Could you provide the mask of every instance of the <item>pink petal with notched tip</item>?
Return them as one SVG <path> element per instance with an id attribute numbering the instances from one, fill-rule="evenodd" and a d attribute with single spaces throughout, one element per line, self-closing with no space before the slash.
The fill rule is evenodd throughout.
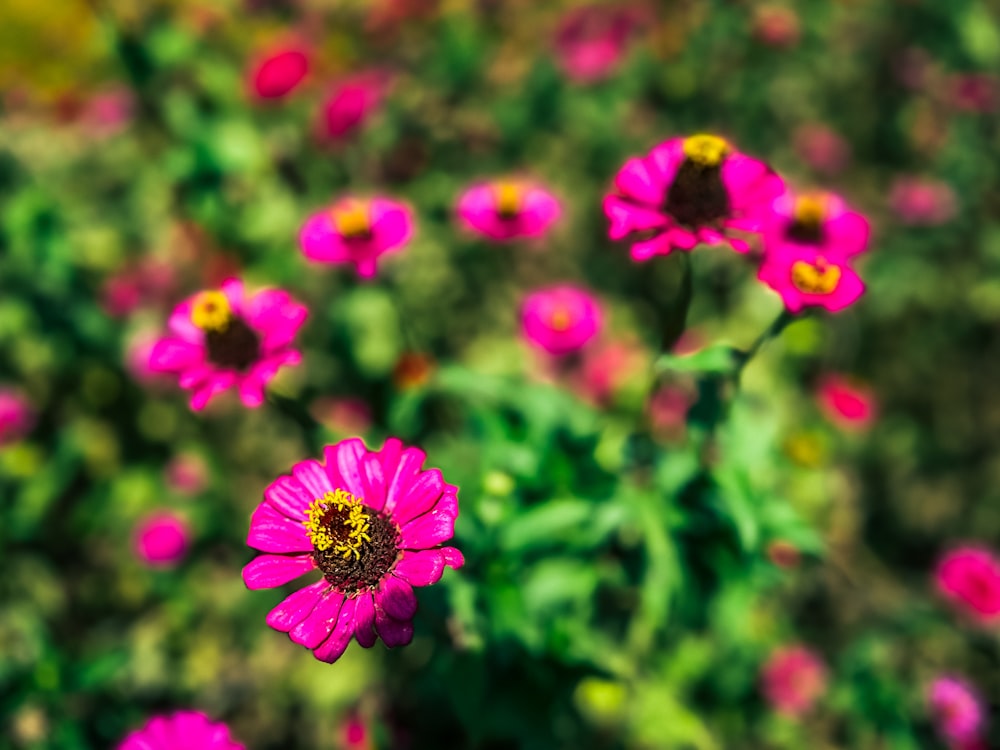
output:
<path id="1" fill-rule="evenodd" d="M 329 663 L 336 661 L 344 652 L 349 644 L 354 631 L 355 617 L 357 605 L 357 599 L 346 599 L 343 604 L 338 617 L 329 637 L 318 647 L 314 650 L 314 654 L 317 659 Z"/>
<path id="2" fill-rule="evenodd" d="M 433 511 L 415 519 L 401 528 L 401 547 L 405 549 L 427 549 L 451 538 L 454 534 L 455 516 L 450 514 Z"/>
<path id="3" fill-rule="evenodd" d="M 265 500 L 285 516 L 300 522 L 306 520 L 309 506 L 313 499 L 303 485 L 293 477 L 287 476 L 281 476 L 272 482 L 264 491 Z"/>
<path id="4" fill-rule="evenodd" d="M 420 551 L 406 550 L 393 571 L 396 576 L 406 581 L 413 586 L 425 586 L 434 584 L 441 578 L 445 564 L 444 557 L 440 550 L 433 549 Z"/>
<path id="5" fill-rule="evenodd" d="M 318 603 L 310 615 L 299 623 L 289 634 L 291 641 L 310 649 L 314 649 L 330 636 L 336 625 L 345 601 L 344 595 L 336 590 L 330 590 Z"/>
<path id="6" fill-rule="evenodd" d="M 297 463 L 292 470 L 293 476 L 301 483 L 308 495 L 315 499 L 322 499 L 327 492 L 331 492 L 335 490 L 326 471 L 319 462 L 311 459 Z"/>
<path id="7" fill-rule="evenodd" d="M 310 615 L 321 599 L 324 593 L 330 586 L 326 580 L 322 580 L 294 592 L 277 605 L 267 616 L 266 621 L 269 626 L 281 632 L 288 632 Z"/>

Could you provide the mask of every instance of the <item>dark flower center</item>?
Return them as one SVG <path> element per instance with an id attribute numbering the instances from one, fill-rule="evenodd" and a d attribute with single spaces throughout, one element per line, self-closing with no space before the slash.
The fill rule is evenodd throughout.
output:
<path id="1" fill-rule="evenodd" d="M 366 203 L 351 199 L 344 202 L 333 210 L 334 223 L 338 233 L 347 241 L 369 241 L 372 237 L 372 228 L 369 207 Z"/>
<path id="2" fill-rule="evenodd" d="M 721 178 L 721 165 L 703 165 L 686 158 L 681 165 L 667 193 L 664 209 L 680 224 L 691 227 L 709 225 L 728 216 L 730 211 L 729 196 Z"/>
<path id="3" fill-rule="evenodd" d="M 787 228 L 785 232 L 786 239 L 803 244 L 816 245 L 822 244 L 825 238 L 823 223 L 826 213 L 826 200 L 821 196 L 808 196 L 802 196 L 796 201 L 793 221 Z"/>
<path id="4" fill-rule="evenodd" d="M 499 218 L 509 221 L 514 220 L 520 215 L 523 201 L 523 189 L 517 183 L 509 182 L 499 182 L 493 185 L 493 190 L 496 202 L 496 208 Z"/>
<path id="5" fill-rule="evenodd" d="M 220 329 L 212 329 L 205 331 L 205 341 L 209 361 L 221 368 L 242 371 L 247 369 L 260 358 L 260 337 L 241 317 L 230 317 L 228 325 Z"/>

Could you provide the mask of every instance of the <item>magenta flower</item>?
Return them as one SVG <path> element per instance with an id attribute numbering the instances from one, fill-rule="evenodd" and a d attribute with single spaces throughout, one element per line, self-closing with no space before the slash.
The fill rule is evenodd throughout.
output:
<path id="1" fill-rule="evenodd" d="M 800 716 L 808 712 L 825 691 L 827 679 L 825 666 L 819 656 L 805 646 L 791 646 L 777 649 L 769 658 L 761 672 L 761 685 L 765 698 L 778 713 L 793 717 Z"/>
<path id="2" fill-rule="evenodd" d="M 157 371 L 178 373 L 180 387 L 192 390 L 191 409 L 200 410 L 217 394 L 231 388 L 237 389 L 243 405 L 256 408 L 264 401 L 264 388 L 283 366 L 296 366 L 301 360 L 301 353 L 290 346 L 307 315 L 307 309 L 281 290 L 263 290 L 252 296 L 245 295 L 243 282 L 232 279 L 223 283 L 220 290 L 203 291 L 187 299 L 175 308 L 168 322 L 170 333 L 156 343 L 150 357 L 151 368 Z"/>
<path id="3" fill-rule="evenodd" d="M 587 291 L 569 284 L 541 289 L 527 296 L 522 306 L 522 331 L 527 340 L 533 345 L 553 355 L 559 356 L 575 353 L 597 335 L 603 324 L 603 315 L 598 301 Z"/>
<path id="4" fill-rule="evenodd" d="M 847 377 L 836 374 L 828 374 L 820 379 L 817 394 L 818 403 L 825 416 L 832 422 L 843 429 L 851 431 L 867 429 L 875 419 L 878 410 L 876 397 L 871 389 Z"/>
<path id="5" fill-rule="evenodd" d="M 137 557 L 145 564 L 154 567 L 172 567 L 182 560 L 189 547 L 190 528 L 184 519 L 170 512 L 160 511 L 144 517 L 137 525 L 134 534 L 133 545 Z"/>
<path id="6" fill-rule="evenodd" d="M 628 44 L 640 20 L 640 15 L 635 9 L 617 8 L 606 4 L 577 8 L 566 14 L 560 22 L 554 41 L 555 59 L 568 78 L 580 83 L 591 83 L 608 78 L 622 62 L 628 49 Z"/>
<path id="7" fill-rule="evenodd" d="M 942 676 L 934 680 L 928 692 L 927 701 L 939 732 L 946 741 L 962 746 L 978 737 L 983 724 L 983 711 L 980 701 L 973 688 L 965 681 L 957 677 Z"/>
<path id="8" fill-rule="evenodd" d="M 644 261 L 658 254 L 667 254 L 676 249 L 691 250 L 700 242 L 710 244 L 727 243 L 741 253 L 749 250 L 748 242 L 723 234 L 726 229 L 756 232 L 762 229 L 774 199 L 784 191 L 782 180 L 765 164 L 735 151 L 724 139 L 715 136 L 699 134 L 685 138 L 674 138 L 656 147 L 645 157 L 628 160 L 614 179 L 616 192 L 605 197 L 603 208 L 610 221 L 609 237 L 613 240 L 629 239 L 632 243 L 631 252 L 633 260 Z"/>
<path id="9" fill-rule="evenodd" d="M 117 750 L 245 750 L 245 746 L 234 740 L 225 724 L 213 722 L 203 713 L 194 711 L 181 711 L 173 714 L 153 717 L 141 728 L 130 733 L 117 745 Z"/>
<path id="10" fill-rule="evenodd" d="M 807 123 L 796 129 L 793 136 L 793 145 L 797 155 L 815 171 L 826 174 L 837 174 L 843 171 L 851 160 L 851 152 L 850 145 L 837 133 L 825 124 L 819 123 Z"/>
<path id="11" fill-rule="evenodd" d="M 935 575 L 937 587 L 942 595 L 980 623 L 991 624 L 1000 620 L 1000 562 L 990 551 L 972 547 L 962 547 L 949 552 L 938 563 Z"/>
<path id="12" fill-rule="evenodd" d="M 312 261 L 326 263 L 351 263 L 360 277 L 369 278 L 376 274 L 378 256 L 400 249 L 408 243 L 413 233 L 413 221 L 409 208 L 404 204 L 382 198 L 367 200 L 349 197 L 336 202 L 333 207 L 311 215 L 300 231 L 300 244 L 303 254 Z"/>
<path id="13" fill-rule="evenodd" d="M 249 589 L 275 588 L 317 569 L 322 579 L 295 591 L 270 612 L 266 622 L 274 629 L 288 633 L 292 641 L 313 650 L 317 659 L 332 663 L 343 654 L 353 635 L 364 648 L 373 646 L 378 635 L 390 648 L 408 644 L 413 636 L 412 618 L 418 603 L 412 587 L 432 585 L 440 579 L 445 566 L 459 568 L 465 561 L 457 549 L 440 545 L 452 538 L 458 510 L 457 488 L 444 482 L 439 469 L 421 470 L 426 455 L 418 448 L 404 448 L 398 439 L 390 438 L 379 452 L 368 451 L 361 439 L 353 438 L 325 448 L 325 465 L 310 459 L 292 467 L 292 476 L 282 476 L 266 488 L 263 501 L 252 516 L 247 544 L 263 553 L 244 567 L 243 578 Z"/>
<path id="14" fill-rule="evenodd" d="M 296 88 L 307 75 L 310 65 L 309 57 L 303 49 L 293 48 L 275 51 L 265 55 L 254 64 L 249 74 L 249 87 L 256 96 L 263 99 L 274 99 L 284 97 Z"/>
<path id="15" fill-rule="evenodd" d="M 855 302 L 864 292 L 864 285 L 857 273 L 841 259 L 825 255 L 814 248 L 797 244 L 787 244 L 766 253 L 758 273 L 758 278 L 780 294 L 787 310 L 792 313 L 799 313 L 804 307 L 818 306 L 833 312 L 840 311 Z"/>
<path id="16" fill-rule="evenodd" d="M 918 226 L 935 226 L 948 222 L 957 213 L 957 200 L 954 192 L 950 185 L 942 181 L 929 178 L 902 177 L 896 180 L 891 189 L 889 199 L 890 207 L 903 224 Z"/>
<path id="17" fill-rule="evenodd" d="M 807 193 L 796 195 L 786 193 L 774 201 L 772 216 L 764 230 L 765 252 L 779 251 L 785 245 L 792 244 L 813 248 L 825 256 L 845 259 L 863 252 L 867 249 L 870 231 L 867 219 L 860 214 L 850 210 L 839 196 L 827 193 Z"/>
<path id="18" fill-rule="evenodd" d="M 545 233 L 561 214 L 560 202 L 543 188 L 519 180 L 500 180 L 493 182 L 474 185 L 464 192 L 458 201 L 457 210 L 459 217 L 468 228 L 496 241 L 539 236 Z"/>
<path id="19" fill-rule="evenodd" d="M 211 473 L 210 468 L 201 454 L 190 451 L 179 453 L 173 457 L 164 469 L 164 479 L 167 486 L 180 494 L 191 496 L 201 493 L 207 486 L 210 480 Z"/>
<path id="20" fill-rule="evenodd" d="M 365 71 L 341 80 L 329 93 L 321 105 L 317 125 L 317 133 L 320 141 L 342 141 L 361 129 L 382 101 L 388 82 L 385 73 L 378 71 Z"/>
<path id="21" fill-rule="evenodd" d="M 23 438 L 33 429 L 35 422 L 35 413 L 33 408 L 26 398 L 17 391 L 9 388 L 0 387 L 0 447 L 15 442 Z"/>

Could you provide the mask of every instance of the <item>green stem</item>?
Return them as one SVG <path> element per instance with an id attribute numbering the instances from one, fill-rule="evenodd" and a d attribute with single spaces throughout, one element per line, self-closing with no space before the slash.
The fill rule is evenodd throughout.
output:
<path id="1" fill-rule="evenodd" d="M 743 371 L 748 363 L 755 357 L 767 342 L 779 336 L 788 325 L 798 318 L 787 310 L 783 309 L 771 324 L 764 330 L 747 350 L 739 353 L 740 360 L 734 372 L 734 380 L 738 388 Z"/>

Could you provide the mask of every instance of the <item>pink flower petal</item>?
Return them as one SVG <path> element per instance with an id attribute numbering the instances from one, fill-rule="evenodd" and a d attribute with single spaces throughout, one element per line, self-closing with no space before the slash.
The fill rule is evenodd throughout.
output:
<path id="1" fill-rule="evenodd" d="M 190 400 L 190 406 L 195 411 L 199 411 L 204 408 L 214 396 L 232 387 L 236 382 L 236 374 L 231 372 L 219 372 L 210 377 L 204 384 L 194 390 Z"/>
<path id="2" fill-rule="evenodd" d="M 622 167 L 615 178 L 615 186 L 619 192 L 632 199 L 648 205 L 655 206 L 662 203 L 664 196 L 665 184 L 659 181 L 659 175 L 651 172 L 645 160 L 638 158 L 630 158 Z"/>
<path id="3" fill-rule="evenodd" d="M 298 480 L 289 476 L 280 476 L 266 488 L 264 494 L 265 500 L 273 506 L 284 515 L 299 522 L 306 520 L 308 508 L 314 498 Z"/>
<path id="4" fill-rule="evenodd" d="M 329 663 L 335 662 L 345 651 L 354 632 L 355 616 L 357 605 L 357 599 L 348 599 L 344 601 L 335 625 L 330 634 L 329 638 L 313 651 L 317 659 Z"/>
<path id="5" fill-rule="evenodd" d="M 399 621 L 392 618 L 383 610 L 376 606 L 376 615 L 375 626 L 377 632 L 387 647 L 392 648 L 406 645 L 411 642 L 413 634 L 413 626 L 412 621 Z"/>
<path id="6" fill-rule="evenodd" d="M 326 448 L 324 454 L 327 470 L 331 483 L 335 486 L 344 489 L 360 498 L 364 496 L 364 485 L 361 472 L 360 462 L 366 451 L 363 441 L 357 438 L 352 438 Z"/>
<path id="7" fill-rule="evenodd" d="M 299 623 L 295 628 L 290 631 L 289 636 L 292 641 L 309 649 L 314 649 L 330 636 L 336 626 L 345 598 L 343 594 L 336 590 L 331 590 L 320 601 L 310 615 Z"/>
<path id="8" fill-rule="evenodd" d="M 366 454 L 362 461 L 364 496 L 366 505 L 376 511 L 381 511 L 384 507 L 386 496 L 386 484 L 383 466 L 376 454 Z"/>
<path id="9" fill-rule="evenodd" d="M 457 549 L 453 547 L 442 547 L 440 551 L 447 566 L 453 569 L 457 569 L 463 566 L 465 562 L 463 554 Z"/>
<path id="10" fill-rule="evenodd" d="M 661 228 L 669 223 L 668 217 L 650 207 L 642 207 L 629 202 L 616 195 L 605 196 L 602 206 L 605 214 L 610 221 L 609 238 L 613 240 L 620 240 L 635 232 L 641 232 Z"/>
<path id="11" fill-rule="evenodd" d="M 381 449 L 378 454 L 379 459 L 383 466 L 384 470 L 383 474 L 387 482 L 391 480 L 395 475 L 401 459 L 403 447 L 401 441 L 396 438 L 388 438 Z"/>
<path id="12" fill-rule="evenodd" d="M 292 470 L 294 477 L 300 482 L 312 499 L 321 499 L 327 493 L 335 490 L 326 471 L 319 462 L 311 459 L 297 463 Z"/>
<path id="13" fill-rule="evenodd" d="M 204 355 L 204 347 L 199 345 L 178 339 L 163 338 L 155 343 L 149 355 L 149 366 L 153 371 L 162 372 L 175 372 L 189 368 L 202 362 Z"/>
<path id="14" fill-rule="evenodd" d="M 405 495 L 397 500 L 392 519 L 401 526 L 434 507 L 443 492 L 444 484 L 440 471 L 436 469 L 431 470 L 420 473 L 410 485 Z"/>
<path id="15" fill-rule="evenodd" d="M 387 575 L 383 577 L 375 596 L 376 604 L 384 610 L 391 617 L 398 620 L 410 620 L 416 612 L 417 606 L 416 597 L 410 584 L 394 575 Z"/>
<path id="16" fill-rule="evenodd" d="M 250 373 L 243 378 L 239 384 L 238 392 L 242 403 L 249 408 L 257 408 L 263 404 L 265 396 L 264 392 L 265 382 L 262 378 Z"/>
<path id="17" fill-rule="evenodd" d="M 374 628 L 375 620 L 375 613 L 374 600 L 372 594 L 366 592 L 357 597 L 356 602 L 355 622 L 354 635 L 360 645 L 365 648 L 372 648 L 377 638 Z"/>
<path id="18" fill-rule="evenodd" d="M 247 587 L 253 590 L 280 586 L 314 569 L 315 565 L 311 555 L 296 555 L 292 556 L 265 554 L 259 556 L 246 565 L 243 570 L 243 578 Z"/>
<path id="19" fill-rule="evenodd" d="M 392 515 L 397 503 L 404 498 L 426 458 L 424 452 L 417 448 L 407 448 L 402 453 L 394 475 L 392 476 L 387 493 L 387 498 L 384 508 L 384 512 Z"/>
<path id="20" fill-rule="evenodd" d="M 260 504 L 251 517 L 250 529 L 247 540 L 247 545 L 264 552 L 277 553 L 310 552 L 314 549 L 304 525 L 300 522 L 291 520 L 267 502 Z"/>
<path id="21" fill-rule="evenodd" d="M 419 517 L 401 528 L 401 547 L 405 549 L 412 549 L 417 550 L 430 548 L 451 538 L 454 534 L 455 519 L 453 515 L 436 510 Z"/>
<path id="22" fill-rule="evenodd" d="M 193 297 L 187 299 L 175 307 L 168 320 L 168 327 L 178 338 L 199 345 L 204 345 L 204 334 L 192 321 L 191 316 Z"/>
<path id="23" fill-rule="evenodd" d="M 414 586 L 426 586 L 434 584 L 441 578 L 444 567 L 444 558 L 440 550 L 433 549 L 418 551 L 408 550 L 404 552 L 402 558 L 398 561 L 393 573 Z"/>
<path id="24" fill-rule="evenodd" d="M 294 592 L 287 597 L 268 614 L 266 621 L 269 626 L 278 631 L 287 633 L 307 617 L 308 617 L 319 602 L 323 594 L 329 587 L 329 583 L 325 580 L 321 580 Z"/>

